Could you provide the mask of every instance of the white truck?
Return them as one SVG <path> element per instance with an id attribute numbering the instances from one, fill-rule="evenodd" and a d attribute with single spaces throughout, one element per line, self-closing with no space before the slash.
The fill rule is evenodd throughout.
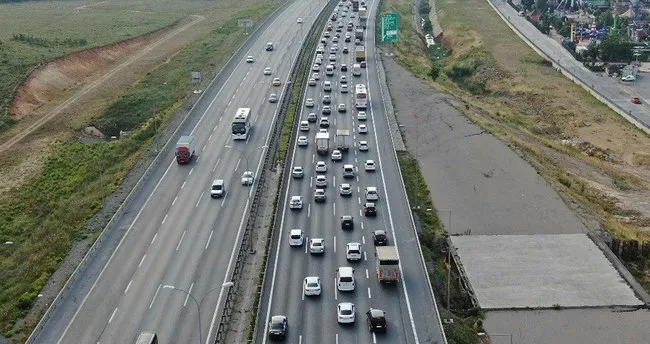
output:
<path id="1" fill-rule="evenodd" d="M 335 142 L 335 148 L 341 151 L 348 151 L 349 149 L 350 131 L 347 129 L 339 129 L 336 131 Z"/>
<path id="2" fill-rule="evenodd" d="M 315 139 L 317 154 L 320 155 L 328 155 L 329 153 L 329 142 L 330 136 L 328 132 L 320 132 L 316 134 L 316 139 Z"/>
<path id="3" fill-rule="evenodd" d="M 375 246 L 376 251 L 375 255 L 376 261 L 376 269 L 377 277 L 380 282 L 398 282 L 401 276 L 399 265 L 399 258 L 397 250 L 395 246 Z"/>

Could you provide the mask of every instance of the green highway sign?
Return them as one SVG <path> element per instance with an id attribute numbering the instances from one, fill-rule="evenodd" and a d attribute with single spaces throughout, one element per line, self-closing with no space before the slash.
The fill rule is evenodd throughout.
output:
<path id="1" fill-rule="evenodd" d="M 398 17 L 397 13 L 389 13 L 383 16 L 382 15 L 381 26 L 381 36 L 382 42 L 398 42 Z"/>

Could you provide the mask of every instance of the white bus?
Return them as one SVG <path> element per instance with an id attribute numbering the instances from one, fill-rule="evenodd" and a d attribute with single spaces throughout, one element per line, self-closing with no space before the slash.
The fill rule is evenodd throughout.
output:
<path id="1" fill-rule="evenodd" d="M 250 108 L 239 108 L 236 113 L 234 119 L 232 123 L 232 133 L 233 139 L 238 140 L 246 140 L 249 134 L 251 126 L 249 119 L 250 115 Z"/>
<path id="2" fill-rule="evenodd" d="M 365 109 L 367 108 L 368 100 L 368 95 L 366 87 L 364 84 L 357 84 L 355 88 L 355 107 L 358 109 Z"/>

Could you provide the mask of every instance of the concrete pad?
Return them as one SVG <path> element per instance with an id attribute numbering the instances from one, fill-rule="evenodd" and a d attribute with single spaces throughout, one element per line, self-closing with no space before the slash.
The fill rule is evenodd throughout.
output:
<path id="1" fill-rule="evenodd" d="M 534 235 L 456 236 L 451 239 L 472 288 L 482 309 L 540 308 L 571 307 L 634 306 L 643 304 L 601 251 L 585 234 L 560 234 L 556 235 Z"/>

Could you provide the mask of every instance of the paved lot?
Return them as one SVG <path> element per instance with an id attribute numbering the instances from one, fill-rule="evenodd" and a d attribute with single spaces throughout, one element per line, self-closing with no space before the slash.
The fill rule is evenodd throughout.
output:
<path id="1" fill-rule="evenodd" d="M 558 235 L 524 235 L 468 236 L 452 237 L 452 241 L 461 260 L 482 309 L 539 308 L 551 308 L 557 305 L 564 307 L 627 306 L 634 306 L 643 304 L 599 249 L 585 234 L 562 234 Z"/>
<path id="2" fill-rule="evenodd" d="M 597 308 L 599 309 L 538 310 L 520 311 L 491 311 L 487 313 L 484 325 L 492 335 L 492 344 L 614 344 L 636 344 L 647 343 L 650 336 L 650 310 L 641 310 L 631 311 L 622 309 Z M 512 342 L 508 336 L 512 334 Z"/>

